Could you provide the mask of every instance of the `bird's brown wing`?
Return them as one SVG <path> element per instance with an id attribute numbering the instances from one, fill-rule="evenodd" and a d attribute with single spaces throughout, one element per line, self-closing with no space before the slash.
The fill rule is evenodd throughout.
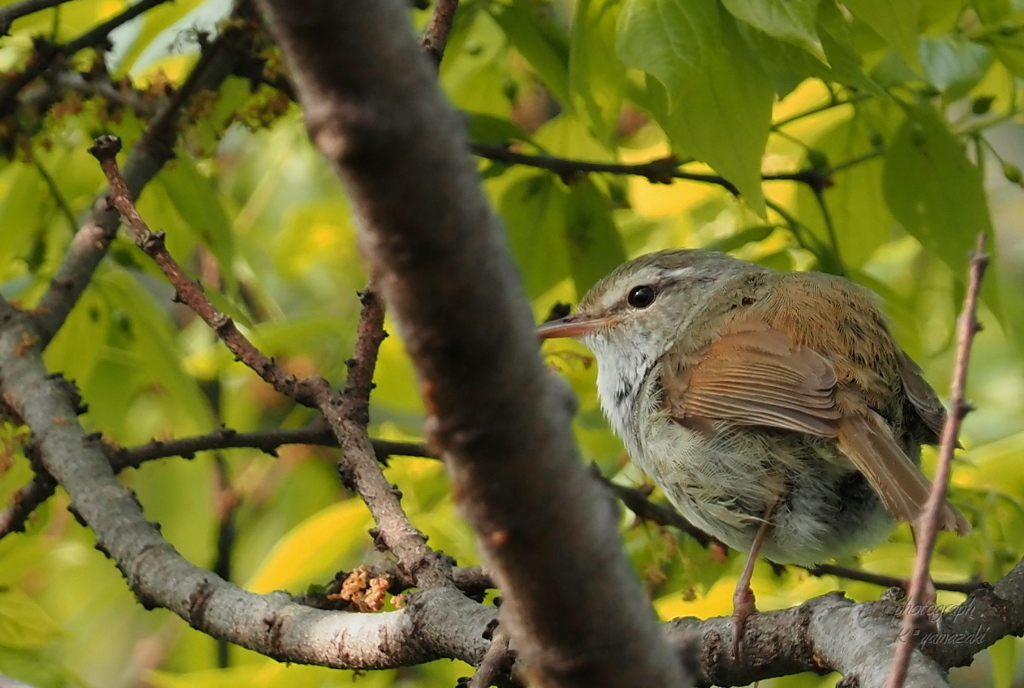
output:
<path id="1" fill-rule="evenodd" d="M 752 322 L 741 330 L 724 336 L 690 361 L 692 365 L 677 365 L 675 371 L 664 375 L 665 401 L 672 416 L 681 421 L 688 419 L 711 421 L 724 420 L 745 425 L 773 427 L 827 437 L 837 437 L 840 414 L 834 402 L 834 390 L 837 384 L 835 372 L 825 359 L 809 349 L 795 349 L 786 333 Z"/>
<path id="2" fill-rule="evenodd" d="M 899 369 L 905 392 L 917 416 L 924 425 L 929 444 L 938 444 L 942 434 L 946 418 L 946 412 L 934 390 L 923 377 L 923 370 L 904 352 L 900 350 L 899 363 Z"/>
<path id="3" fill-rule="evenodd" d="M 883 419 L 866 407 L 853 411 L 840 409 L 835 402 L 838 382 L 833 365 L 812 349 L 797 347 L 786 333 L 758 322 L 749 322 L 737 327 L 698 354 L 668 354 L 663 375 L 664 403 L 669 413 L 676 421 L 691 427 L 709 427 L 720 421 L 743 425 L 769 427 L 837 439 L 842 452 L 867 479 L 890 512 L 899 519 L 915 523 L 923 511 L 932 486 L 896 442 Z M 947 501 L 940 526 L 963 534 L 971 528 L 964 517 Z"/>

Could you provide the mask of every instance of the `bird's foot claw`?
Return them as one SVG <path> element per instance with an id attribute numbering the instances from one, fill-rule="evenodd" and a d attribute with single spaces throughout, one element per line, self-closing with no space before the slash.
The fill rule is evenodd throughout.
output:
<path id="1" fill-rule="evenodd" d="M 756 612 L 755 597 L 751 588 L 747 586 L 741 589 L 737 588 L 734 597 L 734 611 L 732 617 L 732 651 L 734 660 L 738 662 L 740 654 L 740 646 L 747 619 L 750 615 Z"/>

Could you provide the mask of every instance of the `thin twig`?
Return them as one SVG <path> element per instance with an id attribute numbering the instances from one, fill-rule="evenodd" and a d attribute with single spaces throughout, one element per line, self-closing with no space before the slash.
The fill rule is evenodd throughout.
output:
<path id="1" fill-rule="evenodd" d="M 427 28 L 419 44 L 438 66 L 441 63 L 458 6 L 460 0 L 436 0 L 434 10 Z"/>
<path id="2" fill-rule="evenodd" d="M 343 483 L 363 498 L 375 520 L 374 536 L 380 545 L 394 553 L 404 571 L 422 588 L 435 587 L 447 584 L 450 580 L 451 562 L 427 546 L 425 536 L 411 524 L 400 503 L 401 492 L 385 479 L 366 429 L 369 421 L 369 398 L 373 385 L 372 381 L 380 345 L 387 335 L 383 330 L 384 306 L 382 299 L 371 286 L 359 294 L 362 304 L 353 356 L 346 361 L 349 371 L 345 387 L 340 396 L 320 402 L 319 407 L 343 451 L 338 463 L 339 474 Z"/>
<path id="3" fill-rule="evenodd" d="M 602 474 L 595 464 L 592 471 L 595 477 L 617 498 L 640 519 L 663 526 L 671 526 L 689 535 L 705 548 L 718 541 L 699 529 L 673 509 L 654 503 L 640 490 L 617 484 Z"/>
<path id="4" fill-rule="evenodd" d="M 831 167 L 831 172 L 833 175 L 866 162 L 876 159 L 884 155 L 884 148 L 876 148 L 876 149 L 837 164 Z"/>
<path id="5" fill-rule="evenodd" d="M 508 146 L 473 143 L 470 149 L 475 155 L 498 162 L 523 165 L 554 172 L 568 182 L 586 173 L 606 173 L 622 175 L 641 176 L 653 183 L 670 183 L 676 179 L 717 185 L 738 196 L 739 192 L 730 181 L 719 175 L 687 172 L 679 169 L 680 163 L 674 159 L 655 160 L 646 163 L 632 164 L 605 163 L 564 158 L 546 155 L 531 155 L 512 150 Z M 792 181 L 805 184 L 813 189 L 823 188 L 827 185 L 831 170 L 821 170 L 814 167 L 788 173 L 767 173 L 762 175 L 763 181 Z"/>
<path id="6" fill-rule="evenodd" d="M 111 136 L 100 136 L 89 151 L 99 161 L 110 186 L 110 201 L 119 212 L 136 244 L 151 257 L 175 288 L 177 300 L 186 304 L 212 328 L 237 358 L 275 388 L 301 404 L 316 408 L 318 399 L 324 394 L 330 394 L 327 382 L 321 378 L 300 379 L 283 369 L 254 346 L 237 327 L 232 318 L 215 308 L 199 283 L 186 276 L 182 268 L 166 249 L 164 233 L 151 231 L 136 209 L 116 161 L 116 156 L 122 146 L 119 138 Z"/>
<path id="7" fill-rule="evenodd" d="M 502 163 L 523 165 L 553 172 L 568 182 L 586 173 L 606 173 L 624 175 L 641 176 L 651 182 L 668 184 L 674 179 L 679 179 L 718 185 L 735 195 L 740 194 L 735 186 L 723 177 L 716 175 L 684 172 L 678 168 L 678 163 L 673 159 L 658 160 L 639 164 L 627 164 L 603 163 L 562 158 L 547 155 L 531 155 L 512 150 L 506 146 L 474 143 L 470 147 L 474 155 Z"/>
<path id="8" fill-rule="evenodd" d="M 132 150 L 125 165 L 124 176 L 128 190 L 134 199 L 172 156 L 178 132 L 177 124 L 185 107 L 207 89 L 216 90 L 234 69 L 235 64 L 244 54 L 245 33 L 229 27 L 207 48 L 203 49 L 201 56 L 185 81 L 162 110 L 150 123 L 142 137 Z M 101 197 L 95 204 L 89 219 L 73 238 L 57 271 L 33 312 L 35 328 L 41 337 L 41 344 L 45 347 L 62 325 L 88 285 L 97 267 L 107 252 L 118 227 L 118 214 Z"/>
<path id="9" fill-rule="evenodd" d="M 163 234 L 151 231 L 134 206 L 116 162 L 121 140 L 111 136 L 98 137 L 90 151 L 100 163 L 110 185 L 111 201 L 120 213 L 136 244 L 151 257 L 175 288 L 177 299 L 187 305 L 208 324 L 236 356 L 276 389 L 298 402 L 320 410 L 344 451 L 339 467 L 343 481 L 363 498 L 376 522 L 375 534 L 381 546 L 391 551 L 423 588 L 441 586 L 449 581 L 450 562 L 427 546 L 425 537 L 409 521 L 400 503 L 400 492 L 385 479 L 366 431 L 368 400 L 378 347 L 383 339 L 383 304 L 370 289 L 361 293 L 363 304 L 354 356 L 349 362 L 349 378 L 342 395 L 333 395 L 327 381 L 320 377 L 300 379 L 286 371 L 260 351 L 241 333 L 231 318 L 214 307 L 199 283 L 187 277 L 166 248 Z"/>
<path id="10" fill-rule="evenodd" d="M 70 57 L 82 49 L 100 44 L 105 41 L 111 32 L 123 25 L 155 7 L 170 1 L 171 0 L 141 0 L 127 8 L 122 12 L 67 43 L 58 47 L 58 51 L 66 57 Z"/>
<path id="11" fill-rule="evenodd" d="M 615 496 L 641 520 L 661 526 L 670 526 L 686 533 L 705 548 L 713 544 L 728 550 L 727 546 L 708 535 L 695 526 L 673 509 L 650 501 L 643 490 L 617 484 L 601 474 L 595 465 L 594 474 L 608 489 Z M 887 588 L 896 587 L 905 588 L 908 581 L 902 578 L 873 573 L 857 569 L 829 564 L 821 564 L 813 566 L 795 566 L 816 577 L 828 575 L 873 584 Z M 936 589 L 969 594 L 988 585 L 978 580 L 965 582 L 934 582 Z"/>
<path id="12" fill-rule="evenodd" d="M 145 444 L 127 448 L 111 449 L 111 463 L 116 471 L 137 467 L 148 461 L 177 456 L 191 458 L 200 451 L 246 448 L 257 449 L 274 457 L 281 446 L 293 444 L 332 447 L 338 447 L 337 439 L 329 428 L 321 422 L 316 422 L 302 428 L 265 430 L 249 432 L 238 432 L 229 428 L 221 427 L 207 434 L 170 440 L 154 440 Z M 371 442 L 375 454 L 379 461 L 395 455 L 429 458 L 435 458 L 422 443 L 392 441 L 372 438 Z"/>
<path id="13" fill-rule="evenodd" d="M 908 580 L 899 577 L 873 573 L 859 569 L 828 564 L 821 564 L 813 566 L 798 566 L 813 576 L 818 577 L 829 575 L 850 580 L 868 583 L 886 588 L 906 588 Z M 973 581 L 953 582 L 935 581 L 934 585 L 937 590 L 941 590 L 968 594 L 989 586 L 986 582 Z"/>
<path id="14" fill-rule="evenodd" d="M 74 213 L 60 189 L 56 181 L 36 157 L 32 154 L 32 161 L 36 169 L 46 184 L 57 205 L 60 212 L 67 222 L 72 232 L 77 231 L 78 225 Z"/>
<path id="15" fill-rule="evenodd" d="M 983 232 L 978 238 L 976 249 L 970 260 L 967 292 L 963 310 L 958 323 L 958 344 L 951 388 L 950 408 L 943 429 L 935 478 L 929 498 L 919 522 L 919 535 L 916 542 L 917 550 L 909 597 L 887 687 L 901 688 L 904 682 L 912 653 L 917 643 L 917 631 L 927 618 L 925 608 L 930 579 L 929 565 L 945 503 L 953 454 L 957 444 L 961 422 L 970 409 L 965 397 L 967 369 L 974 336 L 980 328 L 976 318 L 981 283 L 989 258 L 984 252 L 986 236 Z"/>
<path id="16" fill-rule="evenodd" d="M 31 481 L 9 495 L 6 506 L 0 514 L 0 539 L 13 532 L 20 532 L 24 530 L 26 522 L 33 512 L 55 492 L 56 482 L 47 474 L 37 472 Z"/>
<path id="17" fill-rule="evenodd" d="M 831 109 L 845 105 L 853 105 L 857 103 L 875 97 L 870 94 L 864 93 L 851 96 L 845 100 L 834 100 L 817 107 L 798 113 L 773 123 L 771 128 L 774 130 L 808 117 L 825 112 Z"/>
<path id="18" fill-rule="evenodd" d="M 823 188 L 811 188 L 812 192 L 819 207 L 835 259 L 842 271 L 840 276 L 845 276 L 845 265 L 842 258 L 838 236 L 832 216 L 825 197 Z"/>
<path id="19" fill-rule="evenodd" d="M 137 468 L 147 462 L 177 456 L 191 460 L 197 452 L 243 448 L 257 449 L 272 456 L 277 456 L 277 450 L 284 445 L 301 445 L 338 447 L 338 439 L 324 423 L 314 423 L 304 428 L 238 432 L 229 428 L 221 427 L 207 434 L 170 440 L 153 440 L 145 444 L 126 448 L 111 446 L 108 441 L 103 445 L 114 471 L 118 473 L 128 468 Z M 37 473 L 34 478 L 9 496 L 7 505 L 0 513 L 0 539 L 13 532 L 22 531 L 28 518 L 37 508 L 54 494 L 56 485 L 46 473 Z M 405 456 L 425 458 L 437 458 L 421 443 L 396 441 L 370 438 L 376 459 L 384 464 L 390 456 Z"/>

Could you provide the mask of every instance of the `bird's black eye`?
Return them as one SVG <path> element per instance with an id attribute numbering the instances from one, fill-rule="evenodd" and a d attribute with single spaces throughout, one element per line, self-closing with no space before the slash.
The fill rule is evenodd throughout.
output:
<path id="1" fill-rule="evenodd" d="M 644 285 L 635 287 L 628 292 L 627 301 L 628 305 L 634 308 L 639 309 L 647 308 L 654 302 L 656 295 L 655 289 L 651 286 L 647 285 Z"/>

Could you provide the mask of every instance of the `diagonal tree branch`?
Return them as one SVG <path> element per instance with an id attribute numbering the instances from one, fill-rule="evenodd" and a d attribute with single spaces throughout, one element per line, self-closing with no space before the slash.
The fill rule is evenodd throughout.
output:
<path id="1" fill-rule="evenodd" d="M 188 277 L 182 268 L 167 250 L 162 232 L 152 232 L 138 213 L 132 201 L 132 194 L 117 166 L 116 157 L 121 148 L 121 140 L 111 136 L 99 137 L 90 151 L 100 163 L 110 186 L 110 203 L 120 214 L 137 246 L 150 256 L 167 277 L 175 289 L 176 298 L 190 307 L 217 334 L 236 357 L 276 389 L 304 405 L 315 407 L 317 396 L 329 392 L 326 381 L 321 378 L 301 380 L 276 365 L 274 361 L 258 350 L 238 328 L 232 319 L 216 309 L 205 295 L 202 285 Z"/>
<path id="2" fill-rule="evenodd" d="M 473 526 L 503 593 L 502 615 L 533 678 L 542 684 L 568 686 L 679 685 L 681 668 L 658 637 L 650 607 L 622 553 L 614 513 L 602 492 L 579 463 L 569 430 L 571 402 L 540 362 L 530 315 L 500 229 L 483 196 L 472 161 L 468 157 L 460 119 L 439 94 L 433 70 L 413 38 L 404 1 L 395 0 L 362 3 L 267 0 L 268 24 L 291 64 L 297 90 L 313 139 L 343 177 L 360 220 L 362 246 L 414 361 L 428 408 L 429 445 L 438 449 L 452 473 L 456 498 Z"/>
<path id="3" fill-rule="evenodd" d="M 403 610 L 372 615 L 318 611 L 296 603 L 286 594 L 257 595 L 247 592 L 184 560 L 161 536 L 156 526 L 146 520 L 134 494 L 118 483 L 99 440 L 89 437 L 80 425 L 66 383 L 49 375 L 42 364 L 38 342 L 25 318 L 8 307 L 0 310 L 0 393 L 32 429 L 41 464 L 68 491 L 74 512 L 96 533 L 96 546 L 114 560 L 142 605 L 166 607 L 203 632 L 271 656 L 295 662 L 347 668 L 388 668 L 411 665 L 443 657 L 459 658 L 476 664 L 487 647 L 479 633 L 494 615 L 495 610 L 470 601 L 451 586 L 414 595 Z"/>
<path id="4" fill-rule="evenodd" d="M 137 246 L 150 256 L 175 288 L 176 298 L 191 308 L 220 338 L 235 356 L 280 392 L 303 404 L 318 409 L 335 435 L 344 453 L 340 466 L 343 480 L 363 498 L 376 522 L 375 535 L 383 546 L 394 553 L 403 567 L 425 588 L 443 586 L 450 582 L 450 561 L 426 546 L 426 539 L 409 521 L 400 504 L 400 492 L 384 478 L 366 430 L 368 398 L 377 351 L 382 338 L 383 306 L 370 291 L 362 294 L 364 306 L 357 338 L 356 355 L 351 361 L 349 383 L 342 395 L 333 395 L 327 381 L 320 377 L 300 379 L 283 369 L 255 347 L 228 316 L 214 307 L 199 283 L 186 276 L 182 268 L 166 249 L 163 233 L 153 233 L 137 211 L 115 160 L 121 144 L 117 137 L 105 136 L 97 139 L 90 151 L 100 163 L 111 189 L 110 201 L 122 216 Z"/>

